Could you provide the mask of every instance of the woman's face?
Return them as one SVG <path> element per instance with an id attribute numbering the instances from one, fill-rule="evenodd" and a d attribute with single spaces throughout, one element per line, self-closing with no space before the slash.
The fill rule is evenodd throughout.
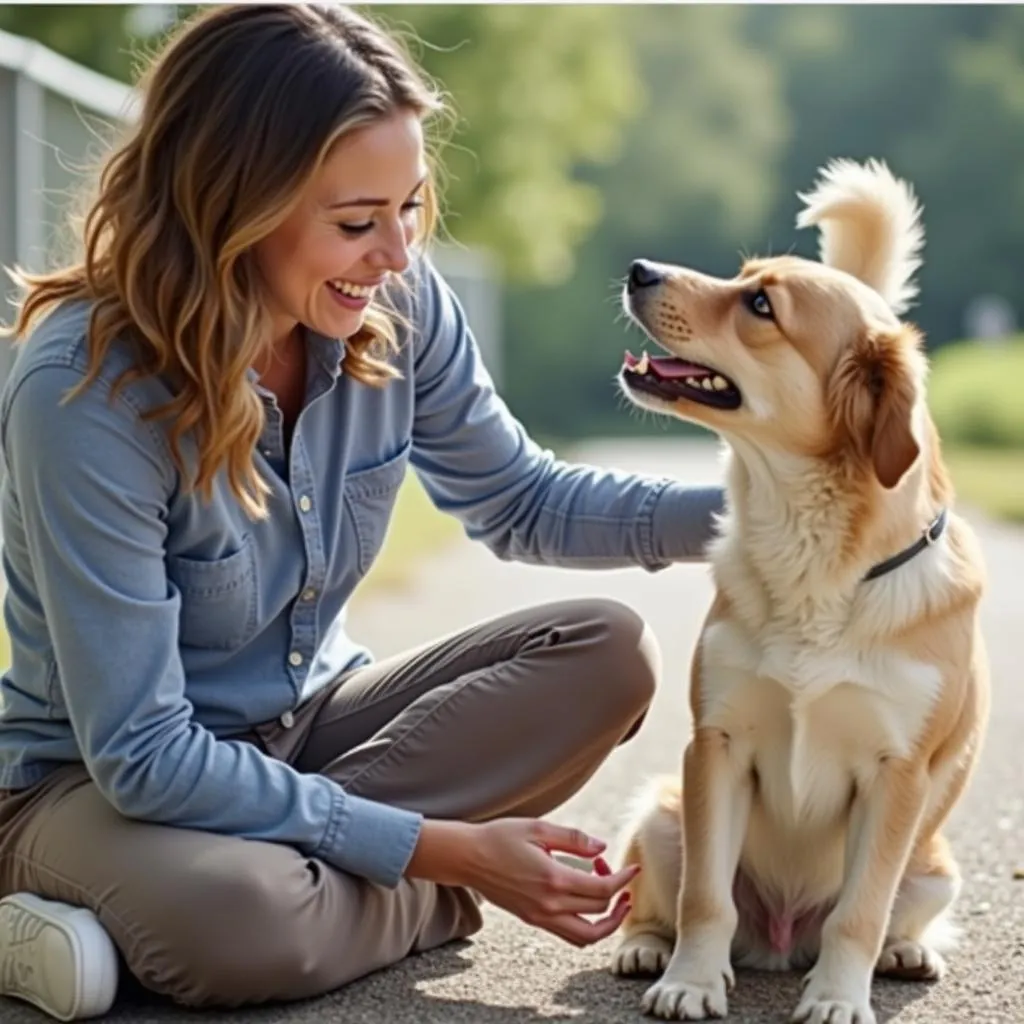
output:
<path id="1" fill-rule="evenodd" d="M 282 341 L 299 323 L 327 337 L 346 338 L 359 329 L 374 292 L 390 273 L 400 273 L 409 265 L 408 249 L 417 227 L 427 174 L 420 120 L 414 113 L 403 111 L 355 131 L 339 140 L 287 219 L 255 246 L 255 255 L 267 288 L 269 307 L 274 320 L 274 341 Z"/>

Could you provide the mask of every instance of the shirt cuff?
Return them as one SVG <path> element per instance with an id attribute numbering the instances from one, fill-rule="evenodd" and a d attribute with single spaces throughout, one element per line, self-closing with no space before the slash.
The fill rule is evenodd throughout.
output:
<path id="1" fill-rule="evenodd" d="M 650 548 L 653 562 L 651 569 L 660 569 L 674 562 L 701 562 L 707 560 L 707 547 L 717 535 L 718 520 L 724 510 L 724 488 L 714 485 L 696 487 L 672 483 L 663 488 L 657 498 L 651 516 Z"/>
<path id="2" fill-rule="evenodd" d="M 423 816 L 419 813 L 401 809 L 339 791 L 335 795 L 327 830 L 318 855 L 339 869 L 389 888 L 397 887 L 413 854 L 422 826 Z"/>

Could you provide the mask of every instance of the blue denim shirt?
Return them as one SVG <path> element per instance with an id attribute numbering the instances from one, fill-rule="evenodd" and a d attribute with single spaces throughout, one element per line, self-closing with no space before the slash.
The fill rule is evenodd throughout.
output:
<path id="1" fill-rule="evenodd" d="M 402 312 L 411 322 L 396 359 L 403 377 L 381 389 L 365 386 L 340 371 L 344 343 L 310 333 L 306 401 L 286 452 L 279 408 L 251 375 L 266 408 L 266 427 L 258 447 L 259 470 L 272 488 L 267 520 L 250 521 L 222 479 L 210 504 L 182 487 L 159 421 L 144 421 L 140 414 L 172 397 L 159 377 L 134 382 L 110 401 L 110 385 L 132 359 L 127 345 L 113 346 L 96 386 L 62 406 L 61 397 L 86 371 L 86 304 L 67 304 L 44 319 L 20 349 L 0 402 L 0 447 L 4 461 L 2 523 L 12 664 L 0 683 L 0 788 L 25 788 L 68 761 L 83 763 L 105 798 L 126 817 L 291 844 L 338 867 L 388 886 L 397 884 L 416 844 L 421 816 L 349 794 L 326 776 L 300 773 L 238 737 L 252 726 L 284 715 L 341 672 L 371 657 L 345 633 L 343 609 L 382 546 L 394 501 L 407 467 L 413 466 L 437 507 L 454 515 L 500 558 L 563 566 L 661 568 L 675 560 L 700 559 L 722 499 L 719 490 L 564 464 L 535 445 L 496 394 L 457 300 L 427 260 L 412 269 Z"/>

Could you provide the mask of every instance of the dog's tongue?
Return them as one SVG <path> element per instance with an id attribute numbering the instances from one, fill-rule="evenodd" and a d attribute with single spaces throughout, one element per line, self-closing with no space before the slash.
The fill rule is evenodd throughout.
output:
<path id="1" fill-rule="evenodd" d="M 711 372 L 705 367 L 689 363 L 671 356 L 648 357 L 648 369 L 663 379 L 673 379 L 687 377 L 701 377 L 708 376 Z M 634 356 L 627 350 L 625 354 L 626 365 L 630 368 L 635 368 L 642 360 Z"/>
<path id="2" fill-rule="evenodd" d="M 673 357 L 650 357 L 650 364 L 659 377 L 671 379 L 686 377 L 701 377 L 709 375 L 711 371 L 704 367 L 689 363 Z"/>

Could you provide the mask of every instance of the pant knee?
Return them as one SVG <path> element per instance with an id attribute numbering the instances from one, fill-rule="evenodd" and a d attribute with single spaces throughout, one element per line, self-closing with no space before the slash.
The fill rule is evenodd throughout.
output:
<path id="1" fill-rule="evenodd" d="M 591 641 L 587 650 L 587 679 L 585 683 L 592 691 L 596 686 L 610 711 L 620 716 L 634 730 L 653 700 L 661 673 L 661 658 L 660 649 L 652 629 L 638 613 L 624 603 L 610 599 L 594 598 L 576 604 L 577 621 L 584 625 Z"/>

